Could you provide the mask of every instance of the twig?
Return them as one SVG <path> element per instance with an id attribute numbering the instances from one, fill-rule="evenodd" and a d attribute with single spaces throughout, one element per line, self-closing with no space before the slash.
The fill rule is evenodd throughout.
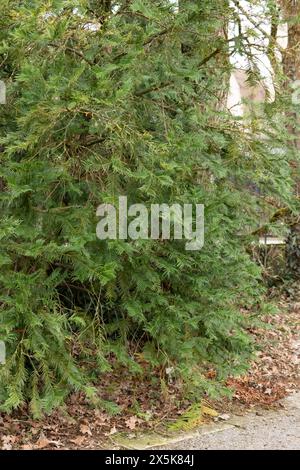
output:
<path id="1" fill-rule="evenodd" d="M 91 66 L 95 65 L 94 62 L 85 57 L 83 53 L 82 52 L 75 49 L 69 46 L 66 46 L 65 49 L 67 51 L 73 53 L 82 59 L 86 62 Z M 60 46 L 54 43 L 49 43 L 50 46 L 57 48 L 61 47 Z"/>

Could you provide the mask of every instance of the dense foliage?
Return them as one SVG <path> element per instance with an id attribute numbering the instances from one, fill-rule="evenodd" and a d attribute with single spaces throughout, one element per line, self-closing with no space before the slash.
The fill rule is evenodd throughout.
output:
<path id="1" fill-rule="evenodd" d="M 0 337 L 7 345 L 7 363 L 0 367 L 0 398 L 3 410 L 10 410 L 29 400 L 34 414 L 60 404 L 70 389 L 81 389 L 92 399 L 94 391 L 92 384 L 114 364 L 129 367 L 133 373 L 142 373 L 142 366 L 171 368 L 197 390 L 209 387 L 204 374 L 209 363 L 216 368 L 218 379 L 245 369 L 252 349 L 240 307 L 260 300 L 260 270 L 247 253 L 250 235 L 259 225 L 259 214 L 267 212 L 273 198 L 290 205 L 292 189 L 288 152 L 282 151 L 285 135 L 280 102 L 266 103 L 247 125 L 230 114 L 225 105 L 231 67 L 229 56 L 235 50 L 247 54 L 247 42 L 242 34 L 229 41 L 226 31 L 228 23 L 236 18 L 236 13 L 225 0 L 184 1 L 177 8 L 167 0 L 137 0 L 116 2 L 53 0 L 1 1 L 0 36 L 1 79 L 7 83 L 8 102 L 0 111 L 0 208 Z M 117 204 L 119 195 L 127 195 L 129 203 L 205 203 L 205 247 L 200 251 L 185 251 L 185 241 L 141 240 L 98 240 L 96 236 L 96 207 L 103 202 Z M 249 77 L 257 76 L 257 69 L 249 67 Z"/>

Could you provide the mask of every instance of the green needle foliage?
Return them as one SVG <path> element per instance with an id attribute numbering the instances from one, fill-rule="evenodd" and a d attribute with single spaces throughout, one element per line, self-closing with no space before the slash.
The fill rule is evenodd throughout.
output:
<path id="1" fill-rule="evenodd" d="M 179 4 L 179 9 L 167 0 L 138 0 L 114 2 L 76 0 L 1 0 L 0 37 L 1 79 L 7 83 L 7 104 L 0 109 L 0 239 L 0 337 L 7 346 L 7 364 L 0 367 L 0 400 L 2 409 L 8 411 L 29 401 L 33 413 L 37 415 L 58 405 L 72 389 L 82 390 L 92 399 L 94 395 L 93 380 L 108 371 L 111 362 L 131 368 L 132 373 L 142 372 L 139 357 L 152 368 L 171 366 L 196 390 L 208 388 L 203 372 L 210 363 L 216 368 L 219 379 L 245 370 L 252 350 L 239 307 L 258 302 L 261 291 L 259 270 L 247 253 L 248 235 L 259 226 L 259 214 L 267 209 L 272 197 L 291 206 L 292 185 L 288 151 L 282 151 L 285 139 L 280 102 L 264 104 L 263 118 L 258 114 L 247 126 L 228 112 L 225 105 L 231 68 L 229 56 L 234 46 L 241 54 L 247 50 L 242 36 L 230 42 L 224 32 L 235 14 L 225 0 L 186 1 Z M 127 195 L 128 203 L 205 204 L 205 247 L 200 251 L 185 251 L 185 240 L 98 240 L 96 236 L 96 207 L 103 202 L 117 204 L 119 195 Z"/>

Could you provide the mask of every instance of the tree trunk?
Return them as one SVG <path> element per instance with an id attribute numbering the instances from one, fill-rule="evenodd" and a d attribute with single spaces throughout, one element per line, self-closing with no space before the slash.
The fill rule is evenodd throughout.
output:
<path id="1" fill-rule="evenodd" d="M 89 5 L 91 10 L 97 17 L 100 21 L 102 24 L 105 20 L 107 15 L 111 12 L 112 6 L 112 0 L 90 0 Z"/>
<path id="2" fill-rule="evenodd" d="M 288 45 L 283 60 L 283 66 L 285 74 L 287 78 L 287 88 L 300 80 L 300 0 L 282 0 L 281 4 L 284 17 L 288 24 Z M 290 234 L 287 241 L 286 256 L 288 273 L 292 275 L 295 279 L 300 279 L 300 223 L 298 221 L 291 226 Z M 295 171 L 295 188 L 298 197 L 300 195 L 299 164 L 298 160 L 300 148 L 300 117 L 298 113 L 289 113 L 290 120 L 289 131 L 294 138 L 293 140 L 296 158 L 293 167 Z"/>

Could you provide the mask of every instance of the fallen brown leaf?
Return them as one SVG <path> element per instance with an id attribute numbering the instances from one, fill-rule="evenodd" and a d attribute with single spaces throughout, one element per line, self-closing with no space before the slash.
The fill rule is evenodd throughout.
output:
<path id="1" fill-rule="evenodd" d="M 70 442 L 71 442 L 77 445 L 77 446 L 81 446 L 85 440 L 86 439 L 85 436 L 79 436 L 74 439 L 71 439 Z"/>
<path id="2" fill-rule="evenodd" d="M 125 421 L 126 427 L 127 427 L 131 430 L 133 430 L 135 429 L 137 424 L 138 424 L 139 420 L 136 416 L 131 416 L 130 418 Z"/>
<path id="3" fill-rule="evenodd" d="M 90 436 L 92 436 L 92 432 L 89 426 L 84 424 L 81 424 L 80 427 L 80 431 L 82 434 L 86 434 Z"/>

